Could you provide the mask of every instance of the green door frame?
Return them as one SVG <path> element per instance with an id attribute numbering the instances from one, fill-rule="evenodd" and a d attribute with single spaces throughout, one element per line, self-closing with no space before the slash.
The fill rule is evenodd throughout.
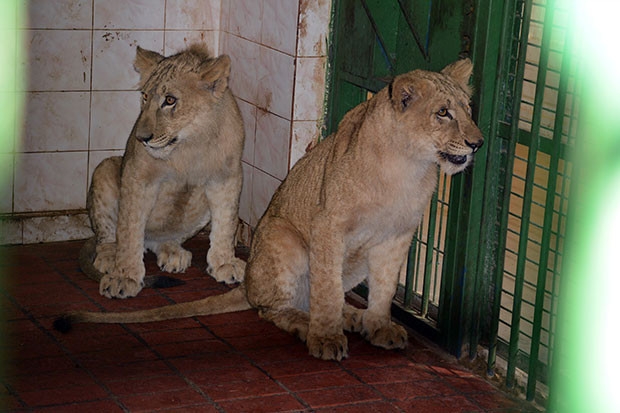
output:
<path id="1" fill-rule="evenodd" d="M 477 271 L 484 225 L 495 222 L 494 218 L 482 213 L 485 203 L 490 204 L 501 195 L 494 181 L 485 183 L 487 163 L 496 169 L 501 160 L 486 155 L 500 144 L 493 141 L 497 115 L 492 111 L 498 98 L 500 50 L 505 35 L 502 29 L 506 11 L 515 0 L 478 0 L 474 3 L 455 0 L 415 1 L 415 14 L 409 1 L 409 9 L 402 0 L 390 2 L 373 0 L 334 0 L 332 14 L 332 38 L 330 44 L 330 78 L 329 82 L 327 132 L 333 131 L 345 112 L 367 98 L 368 91 L 377 92 L 394 75 L 418 68 L 438 70 L 463 55 L 469 55 L 474 63 L 473 85 L 477 90 L 473 100 L 474 116 L 488 142 L 478 153 L 472 170 L 452 178 L 450 199 L 460 199 L 448 212 L 448 226 L 450 234 L 446 243 L 447 256 L 444 266 L 437 325 L 433 326 L 399 307 L 394 307 L 395 316 L 407 318 L 407 322 L 437 341 L 455 355 L 460 356 L 472 333 L 478 330 L 477 324 L 484 300 L 478 299 L 477 294 L 488 289 L 490 281 Z"/>

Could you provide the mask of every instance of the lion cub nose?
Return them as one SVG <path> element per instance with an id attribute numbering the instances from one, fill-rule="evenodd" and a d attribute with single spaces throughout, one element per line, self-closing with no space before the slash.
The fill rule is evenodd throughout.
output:
<path id="1" fill-rule="evenodd" d="M 479 139 L 479 140 L 475 142 L 471 142 L 467 140 L 465 140 L 466 145 L 471 148 L 474 153 L 483 145 L 484 141 L 483 139 Z"/>
<path id="2" fill-rule="evenodd" d="M 141 142 L 146 143 L 153 139 L 153 134 L 152 134 L 148 136 L 144 136 L 136 135 L 136 139 Z"/>

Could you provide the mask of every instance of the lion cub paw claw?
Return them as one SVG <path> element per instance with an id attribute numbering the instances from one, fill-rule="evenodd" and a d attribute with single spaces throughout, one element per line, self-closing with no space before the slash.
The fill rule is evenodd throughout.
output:
<path id="1" fill-rule="evenodd" d="M 192 257 L 192 253 L 188 251 L 183 249 L 179 249 L 178 251 L 171 252 L 169 253 L 165 252 L 161 252 L 157 257 L 157 264 L 159 268 L 163 271 L 171 273 L 183 273 L 191 264 Z"/>
<path id="2" fill-rule="evenodd" d="M 324 337 L 316 336 L 308 336 L 306 343 L 309 350 L 310 355 L 323 360 L 337 360 L 339 361 L 348 356 L 348 344 L 346 336 L 343 334 Z"/>
<path id="3" fill-rule="evenodd" d="M 371 333 L 364 331 L 361 334 L 373 345 L 387 349 L 402 349 L 406 347 L 407 343 L 407 332 L 403 327 L 392 322 L 390 325 L 384 326 Z"/>
<path id="4" fill-rule="evenodd" d="M 241 282 L 244 280 L 246 263 L 238 258 L 234 258 L 232 262 L 224 264 L 216 268 L 209 266 L 207 270 L 210 275 L 219 282 L 224 282 L 227 284 L 231 284 Z"/>
<path id="5" fill-rule="evenodd" d="M 108 298 L 122 298 L 122 299 L 136 296 L 142 289 L 144 285 L 143 281 L 138 281 L 132 278 L 107 275 L 104 275 L 100 281 L 100 294 Z"/>

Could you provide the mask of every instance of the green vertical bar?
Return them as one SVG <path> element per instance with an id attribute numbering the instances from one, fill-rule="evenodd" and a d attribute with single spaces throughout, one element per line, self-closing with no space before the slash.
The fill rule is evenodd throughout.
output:
<path id="1" fill-rule="evenodd" d="M 475 71 L 474 76 L 474 83 L 479 90 L 477 106 L 481 109 L 477 117 L 477 122 L 486 140 L 485 147 L 476 156 L 476 168 L 480 169 L 483 174 L 484 187 L 479 190 L 483 198 L 473 204 L 471 212 L 480 216 L 480 241 L 477 246 L 477 250 L 469 253 L 468 258 L 477 260 L 476 268 L 481 269 L 474 274 L 476 285 L 476 298 L 472 304 L 474 308 L 472 314 L 473 320 L 469 343 L 469 359 L 475 358 L 481 333 L 481 323 L 485 313 L 482 308 L 489 303 L 484 294 L 489 287 L 490 277 L 485 261 L 493 250 L 489 246 L 489 233 L 493 231 L 497 217 L 498 179 L 499 179 L 501 139 L 497 136 L 497 108 L 503 79 L 500 74 L 504 71 L 507 48 L 502 46 L 506 44 L 506 34 L 510 26 L 504 12 L 515 9 L 502 0 L 498 1 L 489 0 L 479 2 L 476 7 L 474 42 L 472 46 Z"/>
<path id="2" fill-rule="evenodd" d="M 429 223 L 427 235 L 427 248 L 425 256 L 425 266 L 423 287 L 421 309 L 421 316 L 426 317 L 428 310 L 431 279 L 433 275 L 433 268 L 432 264 L 434 245 L 437 214 L 437 202 L 438 196 L 436 190 L 432 197 L 430 207 L 429 215 L 428 217 Z"/>
<path id="3" fill-rule="evenodd" d="M 553 140 L 549 170 L 543 227 L 543 237 L 541 245 L 536 292 L 536 297 L 530 353 L 527 388 L 526 396 L 527 400 L 533 400 L 536 388 L 539 353 L 545 290 L 551 233 L 551 229 L 554 212 L 554 202 L 556 194 L 557 176 L 562 140 L 563 124 L 565 111 L 569 77 L 571 64 L 569 50 L 570 41 L 565 38 L 565 47 L 562 55 L 563 59 L 561 69 L 553 137 Z"/>
<path id="4" fill-rule="evenodd" d="M 540 139 L 540 125 L 547 69 L 552 28 L 554 0 L 547 0 L 544 19 L 542 40 L 536 85 L 536 90 L 534 102 L 534 110 L 531 129 L 531 140 L 528 155 L 528 159 L 519 238 L 519 246 L 517 260 L 517 269 L 515 277 L 515 289 L 513 303 L 506 384 L 510 388 L 514 386 L 514 382 L 520 330 L 521 307 L 528 241 L 529 237 L 530 217 L 533 193 L 532 189 L 533 185 Z M 529 32 L 529 24 L 524 30 Z M 518 122 L 518 118 L 512 121 Z"/>
<path id="5" fill-rule="evenodd" d="M 528 33 L 527 29 L 530 24 L 532 1 L 525 1 L 521 26 L 522 30 L 516 30 L 514 22 L 517 2 L 515 1 L 511 6 L 504 9 L 504 24 L 506 29 L 503 34 L 505 37 L 502 42 L 502 49 L 507 49 L 509 56 L 505 57 L 504 61 L 508 62 L 511 58 L 510 54 L 513 49 L 513 36 L 515 32 L 520 33 L 519 42 L 520 46 L 517 58 L 512 113 L 511 138 L 503 149 L 503 142 L 500 141 L 496 153 L 506 152 L 505 161 L 506 167 L 503 186 L 504 190 L 501 202 L 501 211 L 499 227 L 499 235 L 497 241 L 497 251 L 494 283 L 492 317 L 490 325 L 489 352 L 487 365 L 488 369 L 487 374 L 493 375 L 497 352 L 502 288 L 504 273 L 504 263 L 506 240 L 506 229 L 508 225 L 508 212 L 512 181 L 512 175 L 518 131 L 519 105 L 514 103 L 521 101 L 526 55 L 522 45 L 526 44 Z M 495 166 L 494 170 L 499 169 L 499 159 L 496 160 L 490 157 Z"/>
<path id="6" fill-rule="evenodd" d="M 414 284 L 414 267 L 416 260 L 416 252 L 417 242 L 414 237 L 411 244 L 409 249 L 407 262 L 406 273 L 405 287 L 404 296 L 404 304 L 405 308 L 409 309 L 412 304 Z"/>

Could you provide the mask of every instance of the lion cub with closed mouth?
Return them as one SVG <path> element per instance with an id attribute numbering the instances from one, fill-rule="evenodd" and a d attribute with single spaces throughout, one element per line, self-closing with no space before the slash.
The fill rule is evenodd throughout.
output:
<path id="1" fill-rule="evenodd" d="M 321 142 L 301 158 L 275 193 L 267 210 L 258 224 L 253 238 L 244 281 L 239 287 L 224 294 L 192 302 L 128 313 L 102 313 L 80 312 L 70 314 L 56 321 L 57 329 L 67 330 L 73 322 L 142 322 L 237 311 L 255 307 L 260 316 L 305 341 L 311 355 L 319 358 L 339 360 L 349 355 L 345 331 L 360 332 L 370 343 L 387 349 L 404 348 L 407 342 L 406 330 L 391 321 L 390 307 L 411 240 L 437 184 L 437 166 L 449 175 L 461 172 L 471 163 L 473 155 L 483 143 L 482 134 L 471 119 L 469 80 L 473 65 L 466 59 L 450 64 L 439 73 L 417 70 L 398 76 L 385 88 L 347 113 L 339 125 L 337 132 Z M 345 293 L 365 280 L 369 283 L 368 309 L 359 309 L 345 303 Z"/>

